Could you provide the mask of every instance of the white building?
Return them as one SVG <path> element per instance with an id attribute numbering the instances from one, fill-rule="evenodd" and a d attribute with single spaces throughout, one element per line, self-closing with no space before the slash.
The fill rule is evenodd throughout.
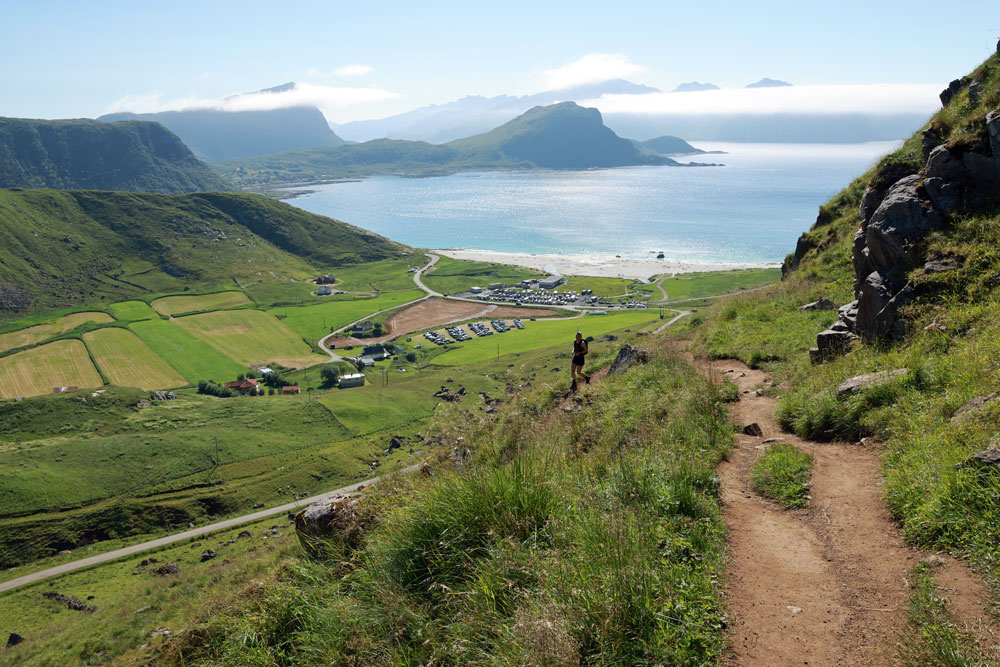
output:
<path id="1" fill-rule="evenodd" d="M 352 387 L 363 386 L 365 382 L 365 375 L 362 373 L 356 373 L 354 374 L 349 374 L 340 376 L 338 386 L 341 388 L 348 388 Z"/>

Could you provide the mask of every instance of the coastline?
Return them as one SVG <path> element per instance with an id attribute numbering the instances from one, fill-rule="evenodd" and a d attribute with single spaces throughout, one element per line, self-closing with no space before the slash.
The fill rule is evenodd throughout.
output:
<path id="1" fill-rule="evenodd" d="M 455 259 L 490 262 L 514 265 L 570 276 L 606 277 L 636 279 L 647 281 L 650 277 L 661 274 L 706 272 L 758 268 L 779 268 L 781 263 L 691 263 L 662 259 L 642 259 L 622 257 L 611 255 L 572 255 L 521 253 L 460 249 L 436 249 L 431 252 Z"/>

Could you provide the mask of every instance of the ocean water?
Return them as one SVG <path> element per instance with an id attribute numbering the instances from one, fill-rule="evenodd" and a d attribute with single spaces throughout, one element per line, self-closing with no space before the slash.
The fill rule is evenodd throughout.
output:
<path id="1" fill-rule="evenodd" d="M 727 154 L 695 156 L 682 161 L 724 163 L 723 167 L 639 167 L 569 172 L 499 172 L 467 173 L 431 178 L 373 177 L 357 182 L 318 186 L 316 192 L 289 201 L 310 212 L 334 217 L 412 246 L 573 255 L 612 254 L 643 259 L 661 250 L 669 260 L 697 263 L 779 262 L 794 248 L 797 237 L 811 226 L 820 205 L 896 146 L 893 141 L 856 144 L 730 144 L 698 142 L 699 149 L 724 150 Z"/>

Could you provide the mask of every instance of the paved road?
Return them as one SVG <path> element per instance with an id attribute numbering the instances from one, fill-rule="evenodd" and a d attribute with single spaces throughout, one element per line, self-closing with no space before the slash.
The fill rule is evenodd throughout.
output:
<path id="1" fill-rule="evenodd" d="M 179 533 L 63 564 L 0 583 L 0 593 L 58 575 L 136 554 L 214 532 L 235 527 L 269 517 L 298 510 L 312 503 L 334 496 L 355 493 L 366 486 L 379 482 L 383 477 L 377 477 L 304 499 L 196 528 Z M 419 464 L 399 470 L 399 474 L 417 469 Z"/>
<path id="2" fill-rule="evenodd" d="M 654 334 L 659 333 L 679 320 L 684 317 L 688 315 L 692 314 L 692 311 L 682 310 L 668 309 L 678 313 L 677 315 L 654 330 L 653 331 Z"/>

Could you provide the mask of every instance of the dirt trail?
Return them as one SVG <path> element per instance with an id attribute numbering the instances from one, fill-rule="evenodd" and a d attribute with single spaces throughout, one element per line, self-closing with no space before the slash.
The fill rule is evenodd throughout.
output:
<path id="1" fill-rule="evenodd" d="M 757 422 L 764 433 L 759 437 L 742 435 L 731 459 L 720 466 L 725 517 L 729 530 L 731 558 L 727 573 L 727 612 L 730 618 L 730 639 L 735 653 L 731 665 L 891 665 L 894 641 L 905 627 L 910 570 L 926 554 L 906 546 L 889 514 L 882 496 L 879 452 L 876 448 L 844 443 L 807 442 L 781 431 L 774 418 L 776 399 L 754 394 L 756 388 L 769 386 L 770 379 L 762 372 L 733 360 L 700 363 L 711 376 L 729 379 L 739 387 L 741 400 L 731 405 L 732 420 L 741 425 Z M 810 509 L 787 512 L 757 496 L 749 487 L 749 469 L 775 438 L 806 450 L 814 456 Z M 971 625 L 984 614 L 986 595 L 982 582 L 959 562 L 947 558 L 938 576 L 959 618 Z"/>

